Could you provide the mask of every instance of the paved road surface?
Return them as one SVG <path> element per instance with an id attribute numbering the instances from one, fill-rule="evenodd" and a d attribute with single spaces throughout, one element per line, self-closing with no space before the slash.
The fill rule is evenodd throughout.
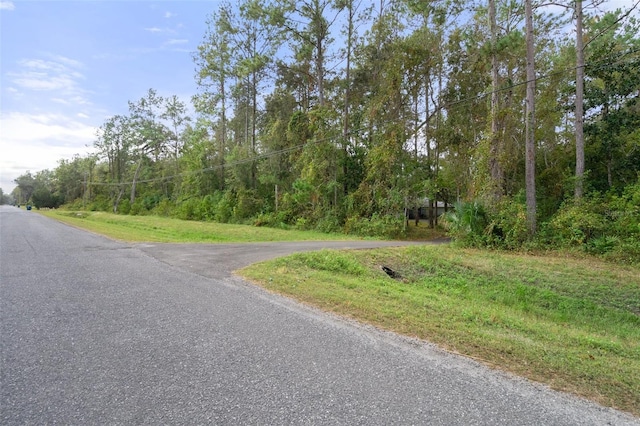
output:
<path id="1" fill-rule="evenodd" d="M 129 244 L 107 240 L 24 210 L 0 206 L 0 318 L 1 322 L 0 425 L 72 424 L 77 425 L 143 424 L 372 425 L 640 425 L 640 420 L 488 369 L 471 361 L 441 351 L 429 345 L 341 320 L 263 291 L 229 274 L 232 269 L 255 260 L 311 247 L 306 244 L 192 245 Z M 372 243 L 352 243 L 353 247 Z"/>

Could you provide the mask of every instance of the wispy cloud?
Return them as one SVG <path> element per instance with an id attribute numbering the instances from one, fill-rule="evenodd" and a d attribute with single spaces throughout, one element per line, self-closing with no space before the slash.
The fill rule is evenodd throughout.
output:
<path id="1" fill-rule="evenodd" d="M 164 17 L 168 19 L 173 17 L 176 16 L 176 15 L 172 13 L 167 11 L 166 13 L 165 11 Z"/>
<path id="2" fill-rule="evenodd" d="M 0 10 L 8 10 L 10 11 L 15 10 L 15 6 L 13 2 L 11 1 L 0 1 Z"/>
<path id="3" fill-rule="evenodd" d="M 58 62 L 70 67 L 77 68 L 84 68 L 84 64 L 82 62 L 60 55 L 52 54 L 48 54 L 47 56 L 54 61 Z"/>
<path id="4" fill-rule="evenodd" d="M 156 27 L 148 27 L 143 29 L 148 32 L 150 32 L 156 34 L 160 34 L 165 33 L 170 34 L 174 34 L 177 32 L 174 29 L 165 27 L 164 28 Z"/>
<path id="5" fill-rule="evenodd" d="M 7 86 L 6 91 L 15 96 L 20 94 L 21 92 L 17 89 L 14 87 L 8 87 Z"/>
<path id="6" fill-rule="evenodd" d="M 10 112 L 0 114 L 0 128 L 2 128 L 2 137 L 0 141 L 0 152 L 2 152 L 2 176 L 1 187 L 6 191 L 15 186 L 12 181 L 21 175 L 27 170 L 38 171 L 46 169 L 52 170 L 56 167 L 59 160 L 70 158 L 77 154 L 84 155 L 94 151 L 93 144 L 97 128 L 86 124 L 75 117 L 56 113 L 42 113 Z"/>
<path id="7" fill-rule="evenodd" d="M 11 112 L 0 116 L 3 132 L 3 140 L 18 143 L 33 141 L 40 142 L 48 146 L 67 147 L 75 149 L 80 149 L 93 142 L 95 136 L 96 128 L 83 123 L 63 114 L 51 113 L 42 113 L 38 114 L 18 112 Z M 24 129 L 30 129 L 26 133 Z"/>
<path id="8" fill-rule="evenodd" d="M 167 41 L 166 40 L 165 44 L 170 46 L 173 45 L 187 44 L 189 40 L 185 39 L 171 39 Z"/>
<path id="9" fill-rule="evenodd" d="M 76 104 L 86 104 L 85 92 L 80 86 L 80 82 L 86 78 L 79 70 L 84 66 L 81 62 L 59 55 L 46 55 L 49 59 L 36 58 L 32 59 L 23 59 L 18 61 L 14 69 L 6 73 L 17 93 L 18 89 L 35 92 L 53 92 L 52 100 L 61 99 L 73 100 Z"/>
<path id="10" fill-rule="evenodd" d="M 51 100 L 56 103 L 68 106 L 90 105 L 91 103 L 85 98 L 81 96 L 70 96 L 72 97 L 62 98 L 52 98 Z"/>

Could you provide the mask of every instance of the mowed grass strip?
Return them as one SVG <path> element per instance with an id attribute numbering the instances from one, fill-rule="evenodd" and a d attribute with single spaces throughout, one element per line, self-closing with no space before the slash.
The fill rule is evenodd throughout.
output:
<path id="1" fill-rule="evenodd" d="M 299 254 L 254 265 L 241 270 L 240 274 L 272 291 L 286 295 L 320 308 L 407 335 L 429 340 L 445 348 L 477 359 L 487 364 L 546 384 L 555 389 L 570 392 L 640 416 L 640 272 L 639 268 L 611 265 L 592 259 L 578 259 L 544 256 L 539 257 L 460 249 L 446 246 L 415 246 L 402 248 L 350 251 L 328 250 Z M 380 269 L 382 264 L 401 274 L 400 279 L 393 279 Z"/>
<path id="2" fill-rule="evenodd" d="M 41 214 L 65 223 L 119 240 L 131 242 L 199 243 L 232 243 L 257 242 L 302 241 L 352 240 L 357 238 L 336 234 L 328 234 L 315 232 L 266 228 L 247 225 L 224 224 L 213 222 L 187 221 L 178 219 L 155 216 L 135 216 L 119 215 L 101 212 L 74 212 L 58 210 L 42 210 Z"/>

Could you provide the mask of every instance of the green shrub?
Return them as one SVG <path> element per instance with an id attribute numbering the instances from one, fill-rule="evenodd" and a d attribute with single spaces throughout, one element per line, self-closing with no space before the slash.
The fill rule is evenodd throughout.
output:
<path id="1" fill-rule="evenodd" d="M 602 256 L 605 260 L 617 263 L 640 264 L 640 239 L 634 238 L 624 240 L 620 240 L 618 244 L 609 248 L 609 250 L 603 253 Z"/>
<path id="2" fill-rule="evenodd" d="M 262 201 L 254 190 L 241 189 L 237 193 L 236 200 L 236 204 L 233 210 L 233 218 L 237 221 L 241 221 L 255 216 L 260 210 L 262 206 Z"/>
<path id="3" fill-rule="evenodd" d="M 146 211 L 144 207 L 142 202 L 138 199 L 131 205 L 129 213 L 131 215 L 138 215 L 142 214 Z"/>
<path id="4" fill-rule="evenodd" d="M 64 210 L 77 211 L 84 210 L 82 209 L 86 208 L 86 203 L 80 198 L 77 199 L 69 203 L 67 203 L 63 206 L 61 206 Z"/>
<path id="5" fill-rule="evenodd" d="M 287 218 L 287 213 L 282 211 L 276 212 L 261 213 L 254 219 L 253 225 L 258 227 L 263 226 L 284 229 L 290 228 L 286 222 Z"/>
<path id="6" fill-rule="evenodd" d="M 614 250 L 621 243 L 620 238 L 614 236 L 604 235 L 593 239 L 589 241 L 585 244 L 585 248 L 588 253 L 593 254 L 605 254 Z"/>
<path id="7" fill-rule="evenodd" d="M 489 220 L 484 206 L 477 201 L 467 202 L 458 201 L 454 205 L 454 209 L 446 214 L 443 218 L 442 223 L 450 236 L 456 241 L 463 245 L 472 246 L 483 246 L 487 244 L 487 228 L 489 224 Z"/>
<path id="8" fill-rule="evenodd" d="M 530 240 L 530 235 L 527 222 L 526 209 L 526 205 L 515 200 L 505 198 L 503 201 L 496 205 L 494 209 L 488 216 L 490 222 L 485 230 L 485 234 L 488 242 L 500 248 L 511 250 L 522 248 L 526 242 Z"/>
<path id="9" fill-rule="evenodd" d="M 152 211 L 153 214 L 164 217 L 171 217 L 172 213 L 175 208 L 174 204 L 170 200 L 166 198 L 162 198 L 162 199 Z"/>
<path id="10" fill-rule="evenodd" d="M 96 197 L 93 201 L 87 204 L 87 210 L 92 211 L 112 211 L 112 201 L 108 198 L 101 195 Z"/>
<path id="11" fill-rule="evenodd" d="M 209 194 L 205 195 L 197 206 L 196 205 L 195 212 L 196 216 L 195 220 L 205 220 L 210 221 L 215 219 L 217 211 L 217 207 L 220 197 L 218 193 L 213 195 Z"/>
<path id="12" fill-rule="evenodd" d="M 233 217 L 234 211 L 234 207 L 236 203 L 235 196 L 232 191 L 226 191 L 220 199 L 217 205 L 215 217 L 215 220 L 222 223 L 227 223 L 231 221 Z"/>
<path id="13" fill-rule="evenodd" d="M 613 230 L 617 235 L 626 238 L 633 237 L 640 240 L 640 176 L 638 182 L 626 187 L 620 196 L 613 196 L 609 204 L 610 209 L 609 216 L 611 217 Z"/>
<path id="14" fill-rule="evenodd" d="M 336 216 L 334 212 L 328 212 L 326 215 L 319 219 L 314 228 L 318 231 L 326 233 L 334 233 L 342 231 L 342 226 L 340 222 L 340 219 Z"/>
<path id="15" fill-rule="evenodd" d="M 348 234 L 352 234 L 365 237 L 402 238 L 406 235 L 405 222 L 403 217 L 387 215 L 379 215 L 375 214 L 370 218 L 364 218 L 357 216 L 348 217 L 344 226 L 344 231 Z"/>
<path id="16" fill-rule="evenodd" d="M 295 222 L 295 228 L 299 230 L 308 230 L 309 228 L 309 220 L 306 218 L 302 217 L 298 217 Z"/>
<path id="17" fill-rule="evenodd" d="M 551 220 L 550 225 L 555 234 L 555 239 L 562 246 L 568 245 L 569 246 L 584 245 L 593 238 L 597 238 L 603 235 L 607 229 L 607 219 L 604 214 L 606 208 L 599 198 L 584 198 L 579 200 L 572 199 L 565 202 Z"/>
<path id="18" fill-rule="evenodd" d="M 117 213 L 127 215 L 130 213 L 131 209 L 131 204 L 128 198 L 123 198 L 120 202 L 118 206 L 118 210 Z"/>
<path id="19" fill-rule="evenodd" d="M 200 202 L 195 198 L 189 198 L 177 204 L 174 210 L 174 216 L 179 219 L 186 220 L 194 220 L 195 218 L 197 206 Z"/>

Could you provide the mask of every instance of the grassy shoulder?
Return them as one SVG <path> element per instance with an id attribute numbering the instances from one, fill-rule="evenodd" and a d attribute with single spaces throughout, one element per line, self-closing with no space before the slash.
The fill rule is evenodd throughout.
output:
<path id="1" fill-rule="evenodd" d="M 444 246 L 415 246 L 413 247 L 356 251 L 323 251 L 299 254 L 254 265 L 242 270 L 240 274 L 272 291 L 289 296 L 319 308 L 404 334 L 432 341 L 448 349 L 477 359 L 487 364 L 549 385 L 553 388 L 584 396 L 600 403 L 640 415 L 640 272 L 639 268 L 613 265 L 592 259 L 562 258 L 558 256 L 530 256 L 462 249 Z M 393 279 L 380 269 L 382 264 L 400 273 L 400 278 Z"/>
<path id="2" fill-rule="evenodd" d="M 304 231 L 278 229 L 245 225 L 224 224 L 213 222 L 188 221 L 177 219 L 155 216 L 135 216 L 119 215 L 102 212 L 81 212 L 58 210 L 40 210 L 39 213 L 65 223 L 119 240 L 133 242 L 200 243 L 223 243 L 303 241 L 354 240 L 353 236 Z"/>

